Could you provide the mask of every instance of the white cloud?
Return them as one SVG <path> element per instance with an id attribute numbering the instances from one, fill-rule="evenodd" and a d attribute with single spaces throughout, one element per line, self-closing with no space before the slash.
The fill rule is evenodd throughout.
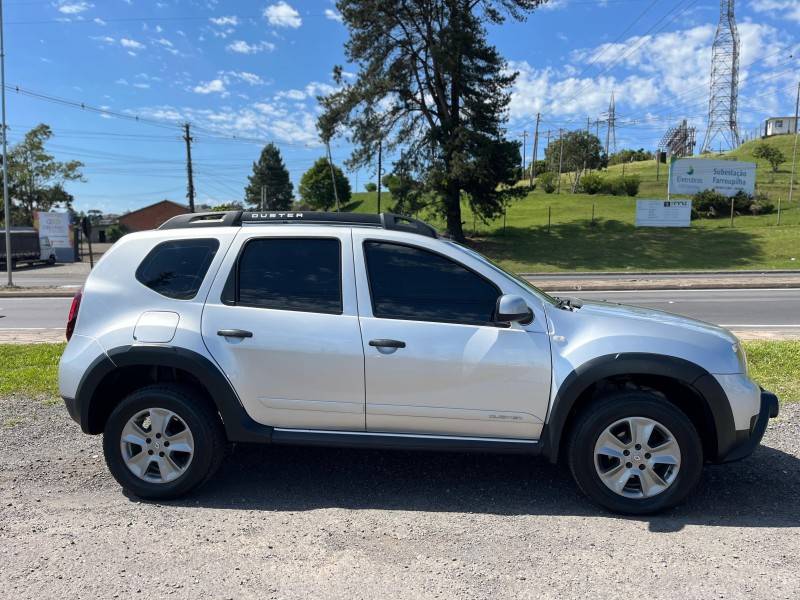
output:
<path id="1" fill-rule="evenodd" d="M 239 24 L 239 20 L 237 16 L 223 16 L 219 17 L 210 18 L 209 20 L 212 24 L 220 26 L 235 26 Z"/>
<path id="2" fill-rule="evenodd" d="M 194 87 L 193 90 L 196 93 L 205 95 L 213 93 L 228 94 L 224 82 L 220 79 L 213 79 L 215 80 L 208 81 Z"/>
<path id="3" fill-rule="evenodd" d="M 127 38 L 120 38 L 120 45 L 125 48 L 132 49 L 144 49 L 145 45 L 135 40 Z"/>
<path id="4" fill-rule="evenodd" d="M 109 44 L 113 44 L 116 42 L 115 38 L 108 36 L 92 36 L 91 39 L 105 43 Z"/>
<path id="5" fill-rule="evenodd" d="M 141 82 L 137 82 L 131 85 L 134 87 L 141 89 L 147 89 L 151 88 L 149 83 Z"/>
<path id="6" fill-rule="evenodd" d="M 99 18 L 94 18 L 93 21 L 96 24 L 103 26 L 107 25 L 107 22 L 102 19 L 98 17 Z"/>
<path id="7" fill-rule="evenodd" d="M 780 20 L 788 19 L 800 23 L 800 0 L 751 0 L 750 7 L 755 11 L 761 13 L 765 13 L 774 18 Z"/>
<path id="8" fill-rule="evenodd" d="M 305 99 L 307 95 L 303 90 L 293 89 L 278 92 L 275 96 L 278 99 L 287 99 L 295 101 L 301 101 Z"/>
<path id="9" fill-rule="evenodd" d="M 57 10 L 63 14 L 73 15 L 81 13 L 93 7 L 94 5 L 85 1 L 79 1 L 73 2 L 63 1 L 58 4 Z"/>
<path id="10" fill-rule="evenodd" d="M 228 71 L 222 73 L 223 79 L 229 82 L 233 80 L 238 80 L 251 85 L 263 85 L 266 83 L 259 75 L 244 71 Z"/>
<path id="11" fill-rule="evenodd" d="M 329 8 L 325 8 L 324 14 L 327 19 L 339 22 L 343 22 L 343 18 L 341 14 L 334 10 Z"/>
<path id="12" fill-rule="evenodd" d="M 270 5 L 265 9 L 263 14 L 270 24 L 279 27 L 299 28 L 302 24 L 302 20 L 297 10 L 282 0 L 280 2 Z"/>
<path id="13" fill-rule="evenodd" d="M 275 49 L 275 45 L 269 42 L 264 41 L 251 44 L 242 40 L 238 40 L 231 43 L 226 47 L 228 51 L 243 54 L 254 54 L 266 51 L 271 51 Z"/>

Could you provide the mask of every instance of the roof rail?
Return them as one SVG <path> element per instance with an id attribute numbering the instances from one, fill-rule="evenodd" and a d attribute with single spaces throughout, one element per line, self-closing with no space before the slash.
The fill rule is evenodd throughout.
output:
<path id="1" fill-rule="evenodd" d="M 345 225 L 378 227 L 389 230 L 403 231 L 436 238 L 437 233 L 434 227 L 422 221 L 413 218 L 391 213 L 371 214 L 346 212 L 342 213 L 299 211 L 227 211 L 223 212 L 195 213 L 179 215 L 170 219 L 160 226 L 159 229 L 170 229 L 223 226 L 239 226 L 247 224 L 285 224 L 289 223 Z"/>

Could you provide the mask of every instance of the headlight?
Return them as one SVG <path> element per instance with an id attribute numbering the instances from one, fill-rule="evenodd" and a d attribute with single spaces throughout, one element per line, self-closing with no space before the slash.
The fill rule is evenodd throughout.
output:
<path id="1" fill-rule="evenodd" d="M 732 345 L 732 351 L 736 354 L 741 368 L 741 372 L 748 375 L 748 365 L 746 352 L 740 341 L 738 341 Z"/>

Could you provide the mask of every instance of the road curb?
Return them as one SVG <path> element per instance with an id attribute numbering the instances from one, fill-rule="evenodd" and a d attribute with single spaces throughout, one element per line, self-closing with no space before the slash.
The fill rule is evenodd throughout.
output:
<path id="1" fill-rule="evenodd" d="M 11 291 L 5 290 L 0 292 L 0 298 L 70 298 L 74 297 L 78 290 L 78 288 L 69 290 L 47 289 L 38 290 L 34 289 L 29 290 Z"/>
<path id="2" fill-rule="evenodd" d="M 593 292 L 612 291 L 680 290 L 705 289 L 711 290 L 728 289 L 800 289 L 800 282 L 732 282 L 716 283 L 707 281 L 677 282 L 673 280 L 655 280 L 644 282 L 619 282 L 616 286 L 614 282 L 604 281 L 585 281 L 577 282 L 568 280 L 560 281 L 539 281 L 529 278 L 525 278 L 538 288 L 545 292 L 564 291 L 589 291 Z"/>

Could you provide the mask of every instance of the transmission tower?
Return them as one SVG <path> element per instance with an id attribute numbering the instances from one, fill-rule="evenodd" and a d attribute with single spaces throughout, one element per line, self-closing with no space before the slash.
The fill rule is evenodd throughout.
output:
<path id="1" fill-rule="evenodd" d="M 605 116 L 607 116 L 607 131 L 605 147 L 605 152 L 607 157 L 610 156 L 609 151 L 611 148 L 616 153 L 616 144 L 615 125 L 616 121 L 615 100 L 614 92 L 612 91 L 608 112 Z"/>
<path id="2" fill-rule="evenodd" d="M 712 50 L 712 61 L 708 124 L 701 152 L 714 151 L 713 143 L 718 140 L 725 149 L 735 149 L 740 143 L 737 120 L 739 58 L 740 42 L 735 20 L 734 9 L 735 0 L 720 0 L 720 15 Z"/>

